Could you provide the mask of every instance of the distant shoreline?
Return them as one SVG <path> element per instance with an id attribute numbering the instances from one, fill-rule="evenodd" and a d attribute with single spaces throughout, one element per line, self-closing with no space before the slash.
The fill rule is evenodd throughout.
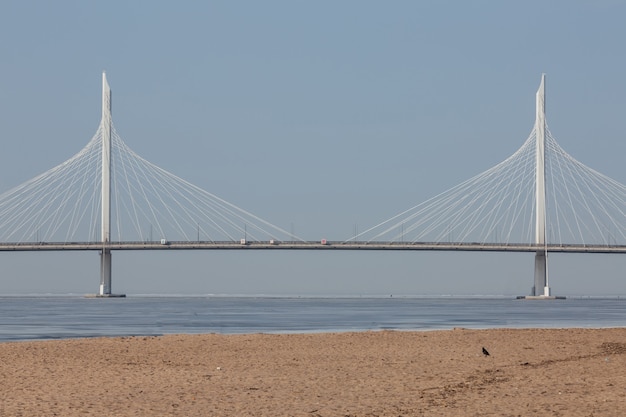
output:
<path id="1" fill-rule="evenodd" d="M 300 299 L 382 299 L 387 298 L 410 299 L 516 299 L 521 294 L 505 294 L 501 295 L 483 294 L 458 295 L 452 294 L 427 294 L 423 295 L 415 294 L 326 294 L 322 295 L 294 294 L 192 294 L 156 293 L 152 294 L 148 293 L 126 293 L 126 298 L 239 298 Z M 86 298 L 91 294 L 85 293 L 9 293 L 7 294 L 0 294 L 0 298 Z M 562 294 L 569 299 L 626 299 L 626 294 L 614 295 L 598 295 Z"/>

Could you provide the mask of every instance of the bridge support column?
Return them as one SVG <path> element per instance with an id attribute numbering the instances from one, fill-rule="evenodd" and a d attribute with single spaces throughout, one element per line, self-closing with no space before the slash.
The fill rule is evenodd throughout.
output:
<path id="1" fill-rule="evenodd" d="M 112 257 L 111 250 L 103 249 L 101 253 L 101 275 L 99 293 L 98 295 L 106 297 L 111 295 L 111 285 Z"/>
<path id="2" fill-rule="evenodd" d="M 535 257 L 535 261 L 534 282 L 533 293 L 530 295 L 537 296 L 550 296 L 550 289 L 547 282 L 547 255 L 545 251 L 537 251 Z"/>
<path id="3" fill-rule="evenodd" d="M 103 248 L 100 254 L 101 258 L 101 274 L 99 292 L 94 296 L 97 298 L 109 298 L 126 297 L 126 294 L 112 294 L 112 254 L 110 250 Z M 94 297 L 91 295 L 87 297 Z"/>

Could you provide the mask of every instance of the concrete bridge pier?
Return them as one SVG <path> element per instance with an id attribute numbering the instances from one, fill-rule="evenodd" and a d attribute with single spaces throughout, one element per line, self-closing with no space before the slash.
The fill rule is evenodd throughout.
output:
<path id="1" fill-rule="evenodd" d="M 564 299 L 567 297 L 561 296 L 552 296 L 548 281 L 547 266 L 547 250 L 540 250 L 535 253 L 534 285 L 531 292 L 531 295 L 527 296 L 518 296 L 517 299 L 538 300 L 543 300 Z"/>
<path id="2" fill-rule="evenodd" d="M 100 254 L 101 258 L 101 274 L 99 291 L 96 295 L 97 298 L 120 297 L 125 297 L 125 294 L 112 294 L 112 252 L 108 249 L 103 249 Z"/>
<path id="3" fill-rule="evenodd" d="M 547 255 L 545 251 L 537 251 L 535 255 L 534 285 L 532 296 L 550 296 L 550 289 L 547 282 Z"/>
<path id="4" fill-rule="evenodd" d="M 110 250 L 104 249 L 101 252 L 101 275 L 99 291 L 98 296 L 102 297 L 111 296 L 111 277 L 112 255 Z"/>

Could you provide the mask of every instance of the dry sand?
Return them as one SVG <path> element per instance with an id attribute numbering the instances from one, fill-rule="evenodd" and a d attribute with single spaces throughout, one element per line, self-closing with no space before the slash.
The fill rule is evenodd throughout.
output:
<path id="1" fill-rule="evenodd" d="M 131 337 L 0 343 L 0 416 L 421 416 L 626 416 L 626 329 L 518 329 L 472 330 L 456 329 L 449 331 L 415 332 L 388 331 L 328 334 L 179 335 L 156 337 Z M 483 356 L 482 346 L 491 353 Z"/>

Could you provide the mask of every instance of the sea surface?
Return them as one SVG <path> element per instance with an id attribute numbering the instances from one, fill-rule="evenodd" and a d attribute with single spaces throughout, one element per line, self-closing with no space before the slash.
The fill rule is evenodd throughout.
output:
<path id="1" fill-rule="evenodd" d="M 0 342 L 109 336 L 215 333 L 223 334 L 341 332 L 391 329 L 424 331 L 459 327 L 478 329 L 505 327 L 512 328 L 585 328 L 626 327 L 626 298 L 571 298 L 564 300 L 518 300 L 512 297 L 316 297 L 220 296 L 195 297 L 179 296 L 133 296 L 105 299 L 76 296 L 0 296 Z"/>

